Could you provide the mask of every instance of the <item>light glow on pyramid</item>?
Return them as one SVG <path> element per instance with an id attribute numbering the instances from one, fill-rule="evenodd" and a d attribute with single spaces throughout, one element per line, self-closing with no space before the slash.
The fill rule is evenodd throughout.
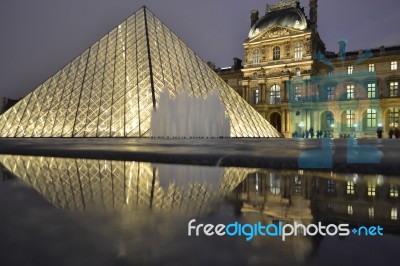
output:
<path id="1" fill-rule="evenodd" d="M 115 28 L 29 94 L 0 117 L 0 137 L 151 137 L 150 127 L 153 108 L 157 108 L 161 92 L 165 87 L 173 97 L 185 89 L 189 89 L 189 95 L 196 97 L 205 97 L 214 90 L 218 90 L 222 102 L 225 106 L 226 115 L 230 121 L 230 137 L 280 137 L 280 135 L 270 124 L 230 87 L 169 29 L 144 6 Z"/>

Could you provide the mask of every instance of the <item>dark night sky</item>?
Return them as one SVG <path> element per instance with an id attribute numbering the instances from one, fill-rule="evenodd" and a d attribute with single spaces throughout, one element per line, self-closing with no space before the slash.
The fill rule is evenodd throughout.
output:
<path id="1" fill-rule="evenodd" d="M 127 18 L 144 4 L 151 10 L 205 61 L 213 61 L 220 67 L 232 65 L 232 57 L 244 58 L 242 44 L 249 31 L 251 9 L 258 9 L 263 14 L 266 3 L 276 4 L 279 0 L 98 0 L 0 0 L 0 97 L 18 98 L 26 95 L 113 28 Z M 341 39 L 349 39 L 349 50 L 363 49 L 400 44 L 400 18 L 399 14 L 400 4 L 399 0 L 334 0 L 319 0 L 319 32 L 326 45 L 328 50 L 337 51 L 337 41 Z M 301 4 L 305 7 L 308 14 L 308 1 L 300 0 Z"/>

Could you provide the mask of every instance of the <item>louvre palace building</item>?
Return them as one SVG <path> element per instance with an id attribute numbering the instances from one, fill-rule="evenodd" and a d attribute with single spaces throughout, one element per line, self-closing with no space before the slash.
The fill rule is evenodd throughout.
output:
<path id="1" fill-rule="evenodd" d="M 244 60 L 234 58 L 234 65 L 229 68 L 216 69 L 216 72 L 285 137 L 303 136 L 314 131 L 314 138 L 318 130 L 319 136 L 348 137 L 376 137 L 378 129 L 382 129 L 384 138 L 388 136 L 389 131 L 394 132 L 400 123 L 400 96 L 399 92 L 400 70 L 400 46 L 387 47 L 383 46 L 368 50 L 346 51 L 347 40 L 338 40 L 338 52 L 330 52 L 326 50 L 325 45 L 318 32 L 318 0 L 310 0 L 310 11 L 308 17 L 298 1 L 294 0 L 274 5 L 267 5 L 265 13 L 261 15 L 255 10 L 251 11 L 251 27 L 247 38 L 244 43 Z"/>

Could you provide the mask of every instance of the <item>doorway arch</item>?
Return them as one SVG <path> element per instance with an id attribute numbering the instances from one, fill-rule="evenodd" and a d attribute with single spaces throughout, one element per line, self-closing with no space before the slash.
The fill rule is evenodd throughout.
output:
<path id="1" fill-rule="evenodd" d="M 282 120 L 281 115 L 277 112 L 275 112 L 270 115 L 270 122 L 273 127 L 280 133 L 282 132 Z"/>

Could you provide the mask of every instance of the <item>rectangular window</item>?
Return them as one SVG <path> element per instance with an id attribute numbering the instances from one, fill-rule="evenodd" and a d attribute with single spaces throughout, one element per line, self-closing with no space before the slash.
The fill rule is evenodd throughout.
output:
<path id="1" fill-rule="evenodd" d="M 375 72 L 375 65 L 373 64 L 369 64 L 369 72 Z"/>
<path id="2" fill-rule="evenodd" d="M 334 126 L 334 117 L 333 113 L 329 111 L 328 113 L 327 111 L 326 118 L 327 127 L 332 127 L 333 124 Z"/>
<path id="3" fill-rule="evenodd" d="M 352 181 L 347 181 L 347 187 L 346 191 L 348 195 L 354 195 L 354 182 Z"/>
<path id="4" fill-rule="evenodd" d="M 368 83 L 367 86 L 368 98 L 376 98 L 376 83 Z"/>
<path id="5" fill-rule="evenodd" d="M 368 196 L 371 197 L 375 197 L 376 195 L 376 188 L 375 184 L 368 184 Z"/>
<path id="6" fill-rule="evenodd" d="M 390 82 L 389 87 L 390 87 L 389 90 L 390 88 L 389 94 L 390 92 L 390 97 L 397 97 L 398 93 L 398 81 L 394 81 L 396 82 Z"/>
<path id="7" fill-rule="evenodd" d="M 300 101 L 302 96 L 302 87 L 300 86 L 296 87 L 295 88 L 295 101 Z"/>
<path id="8" fill-rule="evenodd" d="M 348 205 L 347 210 L 347 211 L 349 215 L 353 215 L 353 209 L 351 205 Z"/>
<path id="9" fill-rule="evenodd" d="M 353 85 L 347 85 L 346 87 L 347 95 L 347 99 L 354 99 L 354 90 L 355 86 Z"/>
<path id="10" fill-rule="evenodd" d="M 374 218 L 374 207 L 369 207 L 368 210 L 369 218 L 372 219 Z"/>
<path id="11" fill-rule="evenodd" d="M 394 128 L 399 127 L 400 123 L 400 109 L 398 108 L 389 108 L 389 126 Z"/>
<path id="12" fill-rule="evenodd" d="M 398 187 L 396 185 L 390 184 L 390 197 L 394 198 L 398 198 Z"/>
<path id="13" fill-rule="evenodd" d="M 392 61 L 391 64 L 391 70 L 397 70 L 397 61 Z"/>
<path id="14" fill-rule="evenodd" d="M 294 181 L 295 184 L 294 185 L 295 193 L 297 194 L 301 194 L 301 177 L 295 176 L 295 181 L 294 179 L 295 183 Z"/>
<path id="15" fill-rule="evenodd" d="M 258 104 L 259 102 L 259 91 L 257 88 L 254 92 L 254 97 L 253 102 L 254 104 Z"/>
<path id="16" fill-rule="evenodd" d="M 354 111 L 350 110 L 346 110 L 346 125 L 349 129 L 350 128 L 354 127 L 355 121 L 355 115 Z"/>
<path id="17" fill-rule="evenodd" d="M 348 66 L 348 73 L 349 75 L 353 74 L 353 71 L 354 67 L 352 66 Z"/>
<path id="18" fill-rule="evenodd" d="M 329 86 L 328 88 L 327 86 L 327 100 L 334 100 L 334 87 Z"/>
<path id="19" fill-rule="evenodd" d="M 258 64 L 260 61 L 260 51 L 261 50 L 257 49 L 253 51 L 253 64 Z"/>
<path id="20" fill-rule="evenodd" d="M 393 220 L 397 220 L 397 208 L 395 207 L 394 206 L 391 210 L 391 219 Z"/>
<path id="21" fill-rule="evenodd" d="M 302 58 L 302 44 L 301 42 L 297 42 L 295 45 L 295 58 L 298 59 Z"/>
<path id="22" fill-rule="evenodd" d="M 335 184 L 334 180 L 329 179 L 327 182 L 327 192 L 335 192 Z"/>
<path id="23" fill-rule="evenodd" d="M 367 109 L 367 127 L 371 128 L 375 128 L 377 125 L 377 111 L 374 109 Z"/>
<path id="24" fill-rule="evenodd" d="M 328 68 L 327 73 L 328 76 L 332 76 L 333 74 L 333 69 L 332 68 Z"/>

